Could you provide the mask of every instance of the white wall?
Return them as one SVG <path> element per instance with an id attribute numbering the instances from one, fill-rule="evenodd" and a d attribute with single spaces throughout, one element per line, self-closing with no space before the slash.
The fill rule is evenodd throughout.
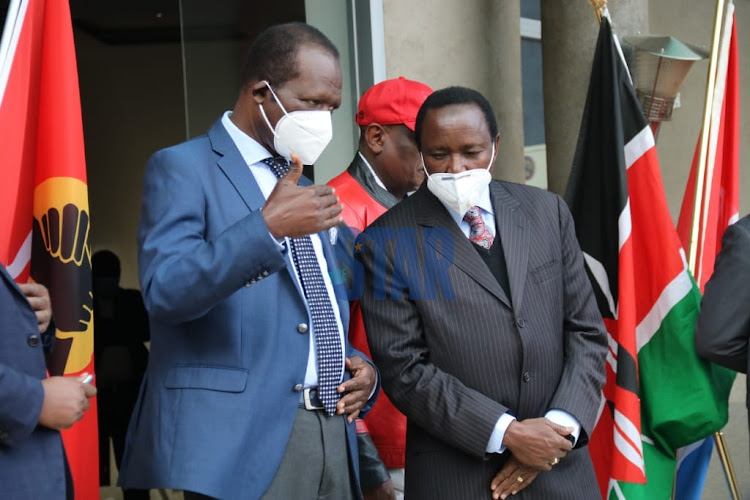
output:
<path id="1" fill-rule="evenodd" d="M 662 123 L 657 145 L 670 209 L 676 221 L 702 121 L 708 66 L 708 60 L 694 64 L 681 90 L 681 107 L 674 110 L 672 121 Z M 650 35 L 670 35 L 683 41 L 710 49 L 716 1 L 691 2 L 688 9 L 682 0 L 660 0 L 650 2 Z M 740 68 L 741 135 L 740 142 L 740 216 L 750 212 L 750 178 L 747 167 L 750 156 L 750 76 L 746 69 L 750 67 L 750 3 L 741 0 L 735 2 Z"/>

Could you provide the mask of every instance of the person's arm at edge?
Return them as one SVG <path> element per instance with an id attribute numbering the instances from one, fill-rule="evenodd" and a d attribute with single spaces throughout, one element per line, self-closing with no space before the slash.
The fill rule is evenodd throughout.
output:
<path id="1" fill-rule="evenodd" d="M 748 368 L 748 344 L 750 340 L 750 266 L 750 233 L 744 224 L 750 225 L 750 218 L 746 218 L 729 227 L 722 238 L 722 249 L 717 257 L 714 273 L 707 283 L 701 305 L 701 311 L 696 322 L 695 345 L 699 355 L 718 364 L 739 372 L 746 373 Z"/>

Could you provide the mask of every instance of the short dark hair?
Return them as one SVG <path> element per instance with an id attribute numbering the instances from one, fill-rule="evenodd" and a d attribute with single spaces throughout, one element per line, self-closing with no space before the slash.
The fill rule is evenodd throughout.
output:
<path id="1" fill-rule="evenodd" d="M 95 277 L 110 277 L 119 279 L 121 274 L 121 269 L 120 260 L 114 252 L 107 250 L 100 250 L 93 254 L 91 264 L 92 262 L 92 275 Z"/>
<path id="2" fill-rule="evenodd" d="M 479 92 L 469 88 L 457 86 L 450 87 L 438 90 L 428 96 L 420 108 L 417 115 L 415 126 L 415 134 L 417 146 L 420 151 L 422 150 L 421 141 L 421 137 L 423 122 L 426 114 L 429 110 L 441 108 L 451 105 L 468 104 L 473 104 L 479 107 L 483 113 L 485 117 L 492 140 L 498 135 L 498 127 L 494 112 L 488 100 Z"/>
<path id="3" fill-rule="evenodd" d="M 296 57 L 298 49 L 305 45 L 317 45 L 338 59 L 340 54 L 337 49 L 329 39 L 319 30 L 307 24 L 299 22 L 293 22 L 269 27 L 259 34 L 249 48 L 242 73 L 241 87 L 245 87 L 249 82 L 267 80 L 272 87 L 280 87 L 288 81 L 298 77 L 299 73 Z"/>

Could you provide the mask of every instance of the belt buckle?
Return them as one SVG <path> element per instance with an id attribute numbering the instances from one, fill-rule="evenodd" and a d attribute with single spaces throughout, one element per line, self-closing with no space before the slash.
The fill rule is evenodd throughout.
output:
<path id="1" fill-rule="evenodd" d="M 311 392 L 313 391 L 317 392 L 317 389 L 312 388 L 308 388 L 303 390 L 303 398 L 306 411 L 307 410 L 320 410 L 325 408 L 321 405 L 316 405 L 311 398 Z"/>

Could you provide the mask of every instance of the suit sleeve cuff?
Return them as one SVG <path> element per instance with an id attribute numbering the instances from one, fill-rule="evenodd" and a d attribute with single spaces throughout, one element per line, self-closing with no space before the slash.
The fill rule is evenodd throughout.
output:
<path id="1" fill-rule="evenodd" d="M 508 413 L 503 413 L 496 423 L 488 443 L 486 450 L 487 453 L 502 453 L 507 449 L 503 444 L 504 434 L 511 423 L 517 419 Z"/>
<path id="2" fill-rule="evenodd" d="M 552 422 L 565 427 L 571 427 L 574 429 L 571 433 L 574 439 L 573 443 L 574 447 L 579 437 L 581 430 L 581 424 L 577 419 L 567 412 L 559 409 L 551 409 L 546 413 L 545 417 Z"/>

